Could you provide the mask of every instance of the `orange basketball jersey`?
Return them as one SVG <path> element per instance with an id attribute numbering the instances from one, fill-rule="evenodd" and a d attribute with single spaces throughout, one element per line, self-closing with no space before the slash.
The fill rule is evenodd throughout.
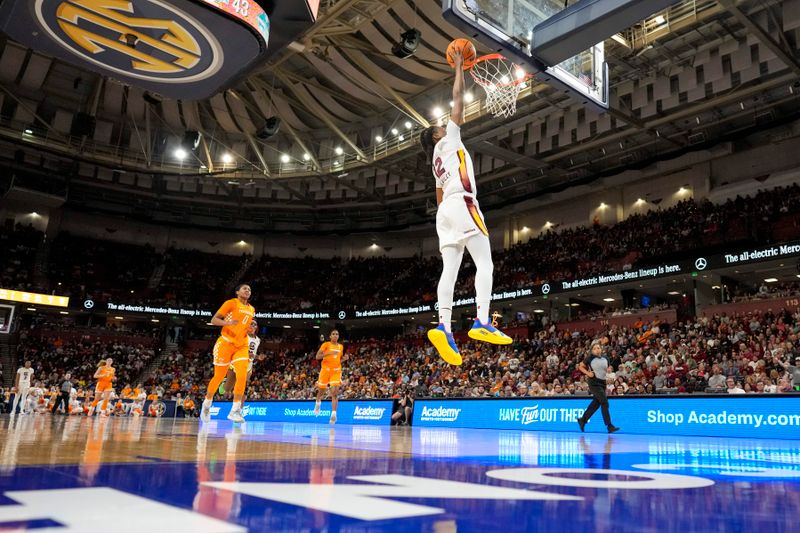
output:
<path id="1" fill-rule="evenodd" d="M 322 367 L 335 368 L 339 368 L 341 365 L 341 359 L 343 352 L 343 345 L 339 343 L 335 344 L 328 342 L 324 342 L 320 348 L 324 355 L 322 362 Z"/>
<path id="2" fill-rule="evenodd" d="M 115 374 L 115 368 L 108 366 L 103 366 L 98 369 L 99 372 L 98 383 L 111 383 L 112 380 Z"/>
<path id="3" fill-rule="evenodd" d="M 222 338 L 237 346 L 241 346 L 246 345 L 248 341 L 247 332 L 248 326 L 252 321 L 255 314 L 254 307 L 249 304 L 243 305 L 236 297 L 225 302 L 217 312 L 217 314 L 222 316 L 225 320 L 234 320 L 238 322 L 235 326 L 224 326 L 221 332 Z"/>

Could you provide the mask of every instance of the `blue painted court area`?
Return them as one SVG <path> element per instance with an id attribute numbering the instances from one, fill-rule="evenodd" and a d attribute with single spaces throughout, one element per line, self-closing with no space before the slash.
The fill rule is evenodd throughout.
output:
<path id="1" fill-rule="evenodd" d="M 306 531 L 371 532 L 383 531 L 466 532 L 501 531 L 798 531 L 796 510 L 800 507 L 800 441 L 638 435 L 445 428 L 415 428 L 250 422 L 240 426 L 218 420 L 200 428 L 195 421 L 134 419 L 66 419 L 40 416 L 16 419 L 0 418 L 3 437 L 0 447 L 0 530 L 95 531 L 142 531 L 146 526 L 161 531 Z"/>

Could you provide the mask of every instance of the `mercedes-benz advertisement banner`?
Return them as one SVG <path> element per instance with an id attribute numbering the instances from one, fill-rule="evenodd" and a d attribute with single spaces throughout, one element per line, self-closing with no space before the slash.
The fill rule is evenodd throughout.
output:
<path id="1" fill-rule="evenodd" d="M 571 280 L 549 280 L 539 285 L 496 292 L 492 294 L 492 300 L 498 302 L 515 300 L 528 297 L 543 296 L 600 286 L 632 282 L 668 276 L 682 275 L 755 262 L 800 256 L 800 241 L 747 249 L 733 249 L 721 254 L 706 256 L 698 255 L 683 260 L 643 266 Z M 256 318 L 263 319 L 294 320 L 340 320 L 411 315 L 438 311 L 436 304 L 424 303 L 386 308 L 343 310 L 320 310 L 310 309 L 288 310 L 257 310 Z M 142 313 L 154 316 L 165 315 L 210 319 L 216 310 L 187 307 L 177 307 L 110 302 L 104 304 L 87 297 L 82 303 L 83 310 L 95 312 Z M 473 297 L 454 300 L 454 307 L 472 306 L 476 303 Z"/>
<path id="2" fill-rule="evenodd" d="M 679 397 L 623 397 L 610 399 L 611 420 L 625 433 L 642 434 L 795 439 L 800 439 L 800 395 L 784 396 L 767 396 Z M 575 398 L 537 398 L 466 400 L 434 399 L 416 400 L 412 422 L 415 427 L 445 427 L 503 429 L 540 431 L 580 431 L 577 421 L 591 401 L 589 397 Z M 599 409 L 584 429 L 588 432 L 606 432 Z"/>
<path id="3" fill-rule="evenodd" d="M 318 414 L 314 413 L 315 401 L 267 401 L 259 402 L 246 402 L 242 409 L 243 415 L 246 421 L 280 422 L 298 422 L 328 424 L 331 414 L 331 401 L 322 402 L 321 408 Z M 344 400 L 339 402 L 337 410 L 337 424 L 380 425 L 390 425 L 393 404 L 393 400 L 360 401 L 356 400 Z M 232 402 L 215 402 L 211 409 L 211 420 L 219 420 L 226 419 L 232 406 Z"/>
<path id="4" fill-rule="evenodd" d="M 792 257 L 800 255 L 800 241 L 782 244 L 744 249 L 733 249 L 724 253 L 709 256 L 697 255 L 691 258 L 678 261 L 636 267 L 615 272 L 611 272 L 570 280 L 550 280 L 537 287 L 536 294 L 544 295 L 594 287 L 603 285 L 652 279 L 664 276 L 671 276 L 703 271 L 755 262 Z"/>

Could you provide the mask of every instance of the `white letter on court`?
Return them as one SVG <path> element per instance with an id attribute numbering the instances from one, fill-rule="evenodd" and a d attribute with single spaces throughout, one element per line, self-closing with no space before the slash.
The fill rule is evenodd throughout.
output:
<path id="1" fill-rule="evenodd" d="M 106 487 L 21 491 L 8 491 L 3 494 L 22 505 L 0 505 L 0 523 L 51 519 L 65 527 L 52 529 L 58 531 L 112 531 L 116 533 L 141 533 L 145 531 L 190 531 L 194 533 L 246 533 L 246 528 L 220 520 Z M 87 504 L 91 504 L 91 509 L 87 509 Z"/>
<path id="2" fill-rule="evenodd" d="M 442 514 L 444 509 L 390 500 L 385 498 L 483 499 L 488 500 L 583 500 L 581 497 L 527 490 L 400 475 L 367 475 L 347 477 L 352 480 L 384 484 L 386 485 L 255 483 L 208 482 L 203 484 L 217 489 L 229 491 L 363 520 L 380 520 Z"/>
<path id="3" fill-rule="evenodd" d="M 492 478 L 531 484 L 573 487 L 608 489 L 682 489 L 706 487 L 714 484 L 713 480 L 699 477 L 659 473 L 609 469 L 559 468 L 514 468 L 510 469 L 488 471 L 486 475 Z M 618 480 L 602 480 L 559 477 L 559 474 L 602 474 L 640 478 L 634 481 Z"/>

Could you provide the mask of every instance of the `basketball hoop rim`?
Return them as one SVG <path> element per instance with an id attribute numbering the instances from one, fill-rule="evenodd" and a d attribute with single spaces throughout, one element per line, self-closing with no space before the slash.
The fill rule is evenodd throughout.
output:
<path id="1" fill-rule="evenodd" d="M 508 60 L 506 57 L 499 53 L 492 53 L 478 57 L 472 67 L 470 67 L 470 73 L 476 83 L 484 87 L 492 86 L 493 87 L 513 87 L 521 85 L 534 77 L 534 75 L 525 71 L 523 67 Z M 474 70 L 480 63 L 493 60 L 498 60 L 509 63 L 516 68 L 525 72 L 525 76 L 519 78 L 515 78 L 511 81 L 507 83 L 493 83 L 477 75 Z"/>

